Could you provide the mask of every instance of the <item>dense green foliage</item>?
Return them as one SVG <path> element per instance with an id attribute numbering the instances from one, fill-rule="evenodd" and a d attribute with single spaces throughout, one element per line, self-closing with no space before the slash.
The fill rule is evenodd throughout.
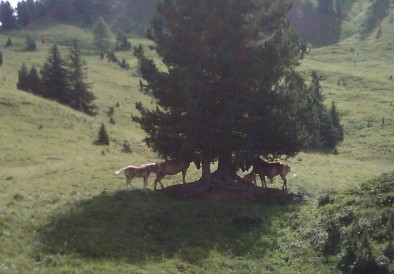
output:
<path id="1" fill-rule="evenodd" d="M 166 157 L 171 157 L 198 152 L 202 154 L 203 161 L 212 162 L 219 159 L 219 170 L 228 169 L 234 154 L 239 163 L 255 155 L 277 158 L 283 155 L 292 156 L 308 145 L 333 147 L 342 139 L 329 136 L 333 127 L 323 103 L 323 99 L 317 76 L 312 79 L 311 87 L 307 88 L 303 80 L 295 70 L 307 49 L 287 23 L 285 16 L 291 6 L 289 1 L 246 1 L 234 3 L 233 1 L 200 1 L 198 5 L 191 1 L 162 1 L 158 6 L 158 12 L 153 21 L 148 36 L 155 44 L 154 48 L 168 69 L 162 71 L 157 67 L 152 59 L 146 58 L 141 48 L 135 48 L 135 55 L 139 58 L 141 75 L 146 82 L 142 84 L 142 89 L 157 100 L 157 108 L 152 110 L 138 105 L 142 116 L 136 118 L 148 135 L 148 142 L 154 150 Z"/>
<path id="2" fill-rule="evenodd" d="M 154 149 L 165 156 L 175 156 L 189 151 L 200 151 L 210 162 L 219 157 L 219 162 L 227 162 L 232 153 L 251 152 L 260 152 L 264 154 L 276 153 L 269 138 L 262 142 L 255 142 L 249 137 L 252 129 L 256 132 L 263 126 L 262 131 L 269 128 L 277 130 L 283 127 L 261 123 L 261 119 L 268 121 L 274 118 L 275 109 L 270 109 L 279 99 L 272 90 L 287 70 L 292 70 L 297 64 L 305 49 L 297 37 L 285 24 L 284 16 L 290 6 L 284 1 L 272 5 L 263 1 L 245 1 L 236 3 L 225 1 L 200 1 L 198 5 L 189 1 L 164 1 L 158 7 L 158 13 L 155 17 L 148 37 L 155 42 L 155 49 L 169 70 L 162 72 L 157 69 L 152 61 L 145 58 L 143 54 L 139 56 L 142 76 L 147 82 L 143 89 L 157 99 L 159 108 L 151 111 L 141 107 L 142 118 L 138 120 L 149 135 L 148 140 Z M 298 148 L 289 145 L 286 154 L 293 154 Z M 298 138 L 294 138 L 296 147 Z M 284 133 L 275 136 L 286 136 Z M 280 46 L 276 45 L 281 40 Z"/>

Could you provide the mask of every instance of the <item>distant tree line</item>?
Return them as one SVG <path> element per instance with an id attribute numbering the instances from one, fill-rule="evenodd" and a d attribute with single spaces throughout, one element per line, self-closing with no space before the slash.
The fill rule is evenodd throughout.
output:
<path id="1" fill-rule="evenodd" d="M 43 66 L 40 73 L 34 65 L 29 69 L 24 63 L 18 72 L 18 77 L 17 88 L 58 102 L 62 104 L 67 105 L 74 109 L 93 116 L 97 114 L 97 107 L 92 103 L 95 99 L 94 94 L 90 91 L 91 85 L 86 82 L 86 63 L 82 59 L 80 50 L 76 41 L 74 43 L 69 52 L 67 61 L 63 59 L 56 44 L 51 49 L 47 61 Z"/>
<path id="2" fill-rule="evenodd" d="M 121 28 L 128 32 L 132 31 L 141 33 L 145 31 L 145 27 L 154 11 L 156 0 L 64 0 L 22 0 L 14 10 L 8 1 L 0 1 L 0 21 L 2 24 L 2 29 L 7 30 L 19 27 L 25 27 L 40 20 L 53 19 L 66 23 L 75 23 L 92 26 L 100 16 L 112 25 L 110 26 Z"/>

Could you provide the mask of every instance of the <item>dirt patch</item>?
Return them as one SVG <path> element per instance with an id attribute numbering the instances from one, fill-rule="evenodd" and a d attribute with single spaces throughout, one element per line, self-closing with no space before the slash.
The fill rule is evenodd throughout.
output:
<path id="1" fill-rule="evenodd" d="M 281 204 L 293 201 L 302 201 L 306 198 L 304 193 L 295 193 L 283 191 L 277 188 L 265 188 L 259 187 L 253 184 L 234 183 L 226 185 L 216 185 L 210 188 L 206 191 L 201 191 L 202 185 L 199 181 L 195 182 L 170 186 L 157 192 L 170 196 L 173 199 L 202 200 L 215 203 L 218 202 L 250 202 L 277 203 Z"/>

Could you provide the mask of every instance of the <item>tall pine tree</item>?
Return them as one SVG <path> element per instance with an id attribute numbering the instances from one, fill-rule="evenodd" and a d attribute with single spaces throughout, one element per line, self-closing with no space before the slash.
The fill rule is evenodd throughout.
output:
<path id="1" fill-rule="evenodd" d="M 50 50 L 50 54 L 48 58 L 41 71 L 42 92 L 43 96 L 57 101 L 63 104 L 69 105 L 71 101 L 70 84 L 68 78 L 66 63 L 63 59 L 61 55 L 57 45 L 55 44 Z"/>
<path id="2" fill-rule="evenodd" d="M 86 62 L 82 58 L 80 49 L 78 45 L 77 41 L 74 41 L 72 48 L 71 46 L 68 62 L 68 77 L 70 88 L 70 106 L 75 109 L 85 113 L 93 116 L 97 114 L 97 107 L 92 103 L 96 98 L 90 90 L 91 85 L 86 82 L 87 75 L 86 74 L 87 69 L 86 66 Z"/>

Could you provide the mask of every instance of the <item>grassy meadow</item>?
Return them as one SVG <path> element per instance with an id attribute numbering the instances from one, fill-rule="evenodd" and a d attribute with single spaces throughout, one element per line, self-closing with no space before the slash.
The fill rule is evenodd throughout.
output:
<path id="1" fill-rule="evenodd" d="M 345 140 L 338 147 L 338 155 L 304 152 L 288 160 L 297 176 L 289 178 L 289 191 L 306 193 L 306 201 L 274 204 L 262 202 L 224 203 L 177 199 L 153 190 L 152 176 L 149 181 L 147 195 L 142 192 L 142 178 L 133 180 L 131 190 L 126 190 L 123 175 L 114 176 L 114 171 L 126 165 L 158 161 L 159 157 L 141 143 L 145 133 L 130 120 L 138 100 L 149 105 L 151 99 L 138 91 L 136 61 L 131 52 L 116 52 L 117 58 L 125 58 L 130 65 L 130 70 L 123 70 L 117 65 L 99 57 L 90 50 L 93 37 L 90 32 L 75 27 L 60 25 L 33 28 L 29 32 L 36 40 L 38 50 L 33 52 L 24 52 L 26 31 L 19 31 L 0 34 L 0 45 L 4 61 L 0 69 L 0 273 L 282 273 L 337 273 L 335 256 L 326 256 L 310 242 L 327 240 L 327 234 L 323 228 L 317 232 L 327 213 L 336 214 L 352 199 L 354 215 L 361 216 L 368 211 L 364 204 L 368 199 L 368 189 L 362 192 L 362 184 L 394 171 L 394 86 L 393 73 L 394 33 L 392 23 L 387 19 L 381 24 L 382 34 L 377 40 L 374 33 L 362 41 L 350 37 L 335 45 L 311 50 L 299 68 L 307 80 L 314 69 L 322 78 L 321 82 L 328 106 L 334 100 L 341 114 L 345 132 Z M 97 117 L 90 117 L 63 106 L 16 89 L 18 71 L 24 61 L 28 67 L 42 67 L 54 42 L 58 43 L 63 58 L 68 54 L 68 46 L 75 37 L 82 42 L 83 59 L 87 61 L 88 75 L 99 110 Z M 111 142 L 109 146 L 94 146 L 101 123 L 105 124 Z M 332 194 L 332 203 L 323 209 L 319 204 L 322 193 Z M 167 186 L 181 182 L 181 175 L 164 177 L 163 184 Z M 186 177 L 186 181 L 195 181 L 201 174 L 192 166 Z M 106 113 L 113 106 L 115 124 L 110 124 Z M 130 142 L 132 153 L 121 152 L 124 141 Z M 383 248 L 383 243 L 373 242 L 373 249 L 378 255 Z M 130 38 L 131 44 L 148 43 L 144 39 Z M 7 48 L 3 47 L 10 36 L 14 46 Z M 377 183 L 393 181 L 393 177 L 388 175 Z M 282 187 L 278 180 L 271 187 Z"/>

